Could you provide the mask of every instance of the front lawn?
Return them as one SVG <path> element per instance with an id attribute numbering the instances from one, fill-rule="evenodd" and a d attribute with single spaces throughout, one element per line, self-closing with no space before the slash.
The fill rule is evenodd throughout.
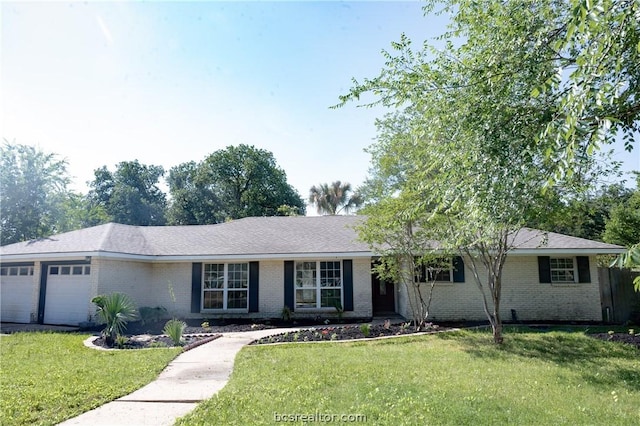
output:
<path id="1" fill-rule="evenodd" d="M 17 333 L 0 337 L 1 358 L 0 363 L 0 425 L 52 425 L 80 414 L 133 391 L 152 381 L 179 352 L 180 348 L 120 351 L 100 351 L 84 347 L 82 342 L 89 335 L 56 333 Z"/>
<path id="2" fill-rule="evenodd" d="M 236 424 L 272 424 L 279 420 L 316 422 L 384 424 L 516 424 L 520 425 L 545 424 L 637 424 L 640 417 L 640 350 L 630 346 L 597 340 L 576 332 L 525 332 L 509 332 L 502 347 L 493 346 L 489 333 L 470 331 L 365 342 L 305 344 L 245 347 L 238 355 L 231 380 L 221 392 L 178 422 L 183 425 Z"/>

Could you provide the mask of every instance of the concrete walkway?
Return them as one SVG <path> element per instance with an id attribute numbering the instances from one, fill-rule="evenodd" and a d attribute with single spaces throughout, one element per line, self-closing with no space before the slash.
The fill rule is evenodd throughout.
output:
<path id="1" fill-rule="evenodd" d="M 62 423 L 59 425 L 173 425 L 176 419 L 192 411 L 199 402 L 210 398 L 225 386 L 233 369 L 235 357 L 242 347 L 256 339 L 275 334 L 298 330 L 299 329 L 269 329 L 256 331 L 223 333 L 222 337 L 181 354 L 172 361 L 154 381 L 134 392 Z"/>

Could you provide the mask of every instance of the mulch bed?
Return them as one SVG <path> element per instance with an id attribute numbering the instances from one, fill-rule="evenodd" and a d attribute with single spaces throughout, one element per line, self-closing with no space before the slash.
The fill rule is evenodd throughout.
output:
<path id="1" fill-rule="evenodd" d="M 163 334 L 162 330 L 166 321 L 145 322 L 147 323 L 137 322 L 131 323 L 127 325 L 125 337 L 125 341 L 120 347 L 116 346 L 108 346 L 104 339 L 100 337 L 92 342 L 96 346 L 112 349 L 139 349 L 165 347 L 175 347 L 173 341 L 167 336 Z M 239 324 L 217 325 L 207 327 L 203 327 L 199 324 L 192 321 L 190 325 L 188 320 L 188 325 L 183 336 L 183 351 L 189 350 L 221 337 L 220 333 L 227 332 L 236 332 L 268 329 L 277 327 L 263 324 Z"/>
<path id="2" fill-rule="evenodd" d="M 640 349 L 640 333 L 635 334 L 623 333 L 611 333 L 613 334 L 605 333 L 595 333 L 593 334 L 588 334 L 588 336 L 602 340 L 609 341 L 618 342 L 632 345 L 639 349 Z"/>
<path id="3" fill-rule="evenodd" d="M 138 349 L 153 348 L 172 347 L 176 346 L 172 340 L 168 336 L 162 335 L 154 335 L 145 334 L 141 335 L 137 335 L 125 336 L 126 339 L 121 346 L 109 346 L 101 336 L 92 342 L 96 346 L 112 349 Z M 183 335 L 183 341 L 181 346 L 184 352 L 223 336 L 220 334 L 199 334 L 197 335 Z"/>
<path id="4" fill-rule="evenodd" d="M 292 342 L 304 342 L 335 341 L 361 339 L 368 339 L 389 336 L 409 335 L 418 332 L 425 332 L 443 330 L 437 325 L 430 325 L 425 329 L 418 331 L 415 327 L 398 324 L 390 325 L 371 325 L 368 330 L 359 325 L 316 327 L 295 332 L 286 332 L 262 338 L 251 343 L 255 345 Z"/>

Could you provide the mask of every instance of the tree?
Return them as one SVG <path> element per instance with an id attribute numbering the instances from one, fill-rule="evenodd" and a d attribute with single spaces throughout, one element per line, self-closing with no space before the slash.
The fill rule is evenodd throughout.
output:
<path id="1" fill-rule="evenodd" d="M 603 236 L 604 241 L 609 243 L 622 245 L 628 247 L 639 244 L 640 242 L 640 174 L 637 178 L 637 190 L 625 201 L 620 202 L 611 209 L 610 217 L 606 224 Z"/>
<path id="2" fill-rule="evenodd" d="M 1 245 L 47 236 L 65 229 L 60 229 L 59 225 L 62 209 L 61 205 L 70 193 L 67 188 L 69 181 L 66 168 L 67 162 L 52 153 L 46 153 L 31 146 L 10 143 L 6 141 L 0 148 L 0 204 L 1 210 L 0 221 Z"/>
<path id="3" fill-rule="evenodd" d="M 454 16 L 445 51 L 438 51 L 427 46 L 416 52 L 411 48 L 411 41 L 404 36 L 392 45 L 394 53 L 385 52 L 385 66 L 379 76 L 356 83 L 349 93 L 341 97 L 342 103 L 358 99 L 367 92 L 377 97 L 374 103 L 395 109 L 378 122 L 379 138 L 373 148 L 372 187 L 380 192 L 377 203 L 397 199 L 406 213 L 390 217 L 390 226 L 399 227 L 407 216 L 419 220 L 421 226 L 429 229 L 436 242 L 426 242 L 423 248 L 426 253 L 460 253 L 471 271 L 496 343 L 503 342 L 501 311 L 502 272 L 508 252 L 513 249 L 518 232 L 529 218 L 542 214 L 543 196 L 542 189 L 553 175 L 562 177 L 563 189 L 581 182 L 592 166 L 591 139 L 581 132 L 573 132 L 566 143 L 555 145 L 549 142 L 550 129 L 563 103 L 562 96 L 550 86 L 540 90 L 541 83 L 551 81 L 557 73 L 558 52 L 549 47 L 548 36 L 569 17 L 560 3 L 551 0 L 531 3 L 492 1 L 477 2 L 463 0 L 448 2 L 446 7 Z M 560 155 L 567 161 L 558 165 L 555 161 Z M 365 227 L 376 226 L 370 218 Z"/>
<path id="4" fill-rule="evenodd" d="M 134 225 L 165 225 L 166 195 L 159 189 L 158 184 L 160 177 L 164 175 L 164 169 L 160 166 L 149 166 L 141 164 L 137 160 L 126 162 L 122 162 L 117 165 L 114 173 L 110 172 L 105 166 L 94 171 L 95 178 L 90 184 L 91 189 L 88 195 L 89 207 L 95 211 L 104 211 L 109 219 L 118 223 Z"/>
<path id="5" fill-rule="evenodd" d="M 220 214 L 222 207 L 221 203 L 216 194 L 202 178 L 198 164 L 192 161 L 174 167 L 169 171 L 168 182 L 171 201 L 168 211 L 168 222 L 173 225 L 215 224 L 223 221 L 224 217 Z"/>
<path id="6" fill-rule="evenodd" d="M 387 198 L 376 203 L 371 204 L 364 209 L 368 217 L 366 224 L 357 228 L 362 240 L 370 244 L 373 250 L 381 256 L 374 267 L 374 272 L 383 280 L 388 280 L 404 287 L 407 294 L 407 301 L 414 325 L 417 330 L 421 330 L 427 325 L 435 282 L 434 273 L 430 279 L 428 272 L 422 275 L 421 271 L 424 266 L 425 272 L 441 266 L 442 261 L 449 262 L 446 254 L 440 253 L 436 255 L 425 251 L 433 237 L 431 232 L 433 228 L 429 226 L 420 226 L 423 219 L 419 212 L 406 209 L 405 192 L 394 198 Z M 423 283 L 429 283 L 428 289 L 425 289 Z"/>
<path id="7" fill-rule="evenodd" d="M 340 181 L 336 181 L 329 184 L 324 183 L 317 186 L 311 186 L 309 194 L 309 203 L 316 206 L 318 214 L 323 214 L 336 215 L 342 212 L 348 213 L 362 204 L 362 197 L 356 192 L 352 191 L 350 183 L 343 183 Z"/>
<path id="8" fill-rule="evenodd" d="M 227 220 L 253 216 L 276 216 L 285 211 L 289 214 L 294 210 L 303 215 L 305 211 L 304 202 L 294 188 L 287 183 L 286 174 L 277 164 L 271 152 L 242 144 L 214 152 L 199 164 L 191 163 L 183 164 L 171 169 L 169 179 L 170 194 L 173 200 L 170 210 L 171 224 L 202 224 L 223 222 Z"/>
<path id="9" fill-rule="evenodd" d="M 601 241 L 605 240 L 605 227 L 611 219 L 614 210 L 619 206 L 625 206 L 631 196 L 633 191 L 621 184 L 602 185 L 599 189 L 572 196 L 563 195 L 556 190 L 548 190 L 543 198 L 540 210 L 544 213 L 529 219 L 526 224 L 529 227 L 537 229 L 569 235 L 581 238 Z"/>

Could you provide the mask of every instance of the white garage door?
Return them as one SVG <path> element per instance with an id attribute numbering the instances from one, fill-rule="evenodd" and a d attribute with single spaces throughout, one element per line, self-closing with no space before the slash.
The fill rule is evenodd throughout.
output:
<path id="1" fill-rule="evenodd" d="M 36 286 L 33 266 L 4 266 L 0 268 L 0 305 L 1 321 L 6 322 L 29 323 L 31 314 L 32 300 Z"/>
<path id="2" fill-rule="evenodd" d="M 44 320 L 44 324 L 58 324 L 75 325 L 88 320 L 89 307 L 90 303 L 90 275 L 91 269 L 89 265 L 50 265 L 47 278 Z"/>

